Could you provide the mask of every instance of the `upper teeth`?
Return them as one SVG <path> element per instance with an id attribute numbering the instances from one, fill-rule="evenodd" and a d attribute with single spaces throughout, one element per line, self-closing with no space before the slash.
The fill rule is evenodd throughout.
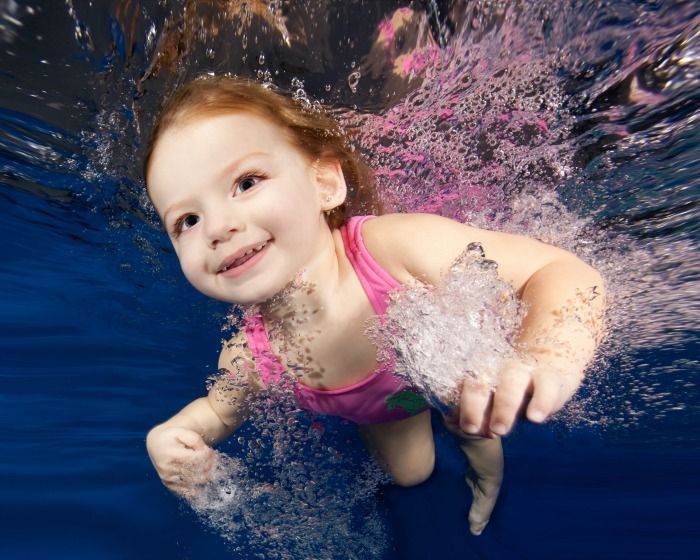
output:
<path id="1" fill-rule="evenodd" d="M 241 259 L 252 253 L 260 250 L 266 245 L 267 241 L 253 247 L 232 261 L 222 269 L 222 272 L 227 270 L 231 268 L 237 262 Z"/>
<path id="2" fill-rule="evenodd" d="M 245 256 L 255 251 L 257 251 L 261 249 L 265 244 L 266 243 L 263 243 L 259 245 L 250 249 L 243 255 L 241 256 Z"/>

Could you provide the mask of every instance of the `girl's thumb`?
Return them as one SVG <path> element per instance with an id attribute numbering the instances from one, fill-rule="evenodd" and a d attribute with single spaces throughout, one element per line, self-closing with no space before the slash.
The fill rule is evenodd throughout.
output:
<path id="1" fill-rule="evenodd" d="M 182 444 L 191 449 L 196 451 L 201 449 L 205 446 L 204 442 L 200 436 L 195 432 L 188 431 L 181 434 L 178 439 Z"/>

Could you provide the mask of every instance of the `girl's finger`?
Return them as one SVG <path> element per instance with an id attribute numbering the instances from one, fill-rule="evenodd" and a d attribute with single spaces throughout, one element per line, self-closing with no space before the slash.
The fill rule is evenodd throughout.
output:
<path id="1" fill-rule="evenodd" d="M 166 473 L 164 473 L 161 477 L 162 482 L 168 487 L 182 485 L 186 477 L 186 475 L 182 473 L 179 469 L 178 471 L 173 471 Z"/>
<path id="2" fill-rule="evenodd" d="M 184 495 L 185 491 L 191 492 L 191 491 L 206 484 L 210 481 L 209 472 L 206 472 L 199 468 L 182 470 L 176 474 L 170 474 L 162 478 L 163 484 L 170 490 L 180 495 Z"/>
<path id="3" fill-rule="evenodd" d="M 216 452 L 212 450 L 208 455 L 206 460 L 203 465 L 203 469 L 207 474 L 207 476 L 211 476 L 213 473 L 217 464 L 218 456 Z"/>
<path id="4" fill-rule="evenodd" d="M 558 375 L 549 373 L 535 376 L 534 383 L 534 391 L 526 412 L 527 418 L 531 421 L 537 423 L 544 422 L 550 415 L 558 410 L 563 403 L 562 394 L 565 388 L 564 380 Z"/>
<path id="5" fill-rule="evenodd" d="M 501 378 L 494 394 L 493 405 L 489 427 L 490 432 L 503 437 L 511 430 L 517 416 L 524 406 L 532 381 L 529 371 L 521 368 L 515 368 L 503 372 Z"/>
<path id="6" fill-rule="evenodd" d="M 460 420 L 459 425 L 460 429 L 469 434 L 475 435 L 480 433 L 484 433 L 487 427 L 487 421 L 492 398 L 492 392 L 489 386 L 464 383 L 461 394 L 460 411 Z"/>
<path id="7" fill-rule="evenodd" d="M 189 499 L 195 495 L 191 487 L 181 484 L 169 484 L 165 486 L 169 489 L 168 490 L 175 494 L 181 498 Z"/>
<path id="8" fill-rule="evenodd" d="M 200 485 L 208 483 L 211 479 L 212 470 L 205 464 L 198 464 L 200 465 L 193 466 L 183 475 L 185 482 L 189 485 Z"/>

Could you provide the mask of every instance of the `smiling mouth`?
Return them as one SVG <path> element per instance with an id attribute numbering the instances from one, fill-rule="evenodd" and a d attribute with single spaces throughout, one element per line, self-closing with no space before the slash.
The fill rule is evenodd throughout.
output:
<path id="1" fill-rule="evenodd" d="M 224 261 L 217 271 L 217 273 L 223 273 L 229 270 L 239 267 L 252 258 L 269 244 L 269 240 L 268 240 L 246 250 L 243 254 L 235 254 L 231 257 L 225 260 Z"/>

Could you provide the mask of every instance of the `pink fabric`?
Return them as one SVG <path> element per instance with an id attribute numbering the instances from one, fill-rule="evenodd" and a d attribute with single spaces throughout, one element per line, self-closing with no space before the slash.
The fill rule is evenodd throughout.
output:
<path id="1" fill-rule="evenodd" d="M 276 357 L 271 348 L 264 324 L 263 319 L 260 315 L 246 317 L 244 326 L 246 333 L 248 346 L 254 358 L 255 364 L 261 379 L 265 385 L 276 382 L 285 371 L 285 369 Z"/>
<path id="2" fill-rule="evenodd" d="M 426 409 L 428 405 L 404 380 L 393 374 L 394 364 L 393 358 L 389 363 L 381 365 L 365 379 L 352 385 L 330 390 L 315 389 L 299 382 L 295 382 L 295 396 L 300 407 L 317 413 L 338 416 L 360 424 L 371 424 L 404 419 Z M 340 229 L 346 254 L 376 314 L 382 316 L 387 309 L 389 292 L 400 287 L 400 283 L 383 269 L 367 251 L 361 234 L 362 224 L 373 216 L 358 216 L 351 219 Z M 244 326 L 249 346 L 261 379 L 267 385 L 276 381 L 286 371 L 272 351 L 261 314 L 247 318 Z"/>
<path id="3" fill-rule="evenodd" d="M 357 216 L 350 219 L 341 229 L 341 233 L 346 255 L 351 263 L 360 282 L 376 314 L 382 316 L 388 307 L 388 295 L 390 291 L 400 288 L 401 284 L 381 267 L 366 249 L 362 235 L 362 225 L 374 216 Z"/>

